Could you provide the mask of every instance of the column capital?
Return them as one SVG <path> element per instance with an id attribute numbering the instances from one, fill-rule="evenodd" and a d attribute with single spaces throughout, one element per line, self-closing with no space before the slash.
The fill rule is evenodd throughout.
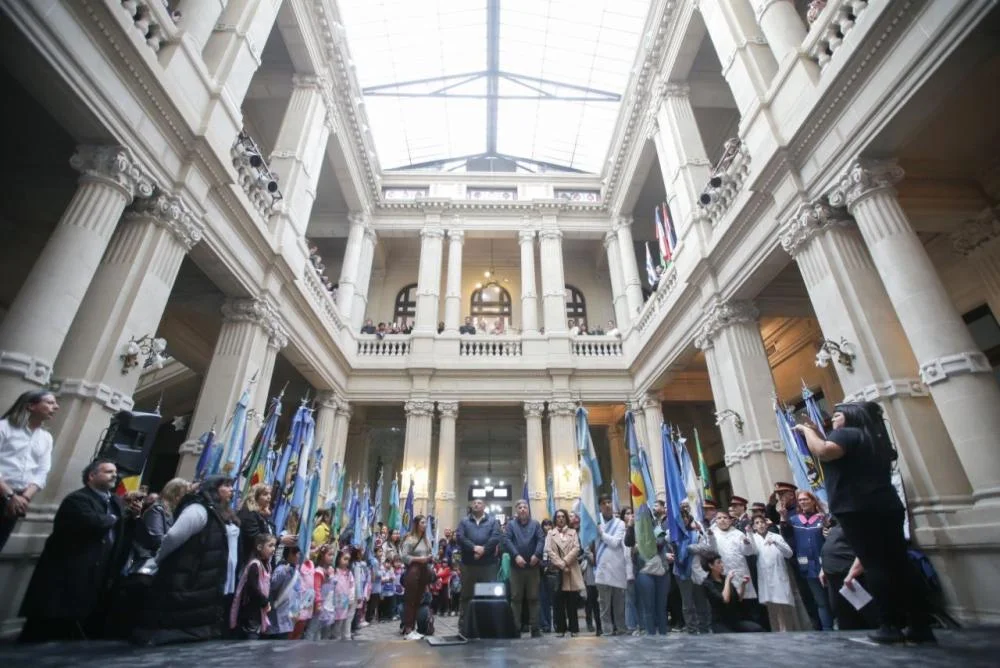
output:
<path id="1" fill-rule="evenodd" d="M 524 404 L 524 415 L 526 419 L 541 418 L 545 409 L 545 403 L 542 401 L 526 401 Z"/>
<path id="2" fill-rule="evenodd" d="M 122 190 L 129 199 L 136 197 L 149 197 L 153 195 L 155 187 L 154 182 L 130 150 L 120 146 L 98 145 L 80 145 L 70 160 L 70 166 L 81 173 L 83 177 L 102 181 L 116 186 Z"/>
<path id="3" fill-rule="evenodd" d="M 630 408 L 634 411 L 640 410 L 645 411 L 655 409 L 663 411 L 660 399 L 656 395 L 647 393 L 646 394 L 636 395 L 630 399 Z"/>
<path id="4" fill-rule="evenodd" d="M 434 412 L 434 401 L 418 400 L 412 400 L 404 403 L 404 411 L 408 417 L 433 416 Z"/>
<path id="5" fill-rule="evenodd" d="M 350 224 L 353 225 L 357 225 L 366 228 L 370 226 L 371 222 L 371 218 L 368 211 L 353 211 L 348 213 L 347 217 Z"/>
<path id="6" fill-rule="evenodd" d="M 895 160 L 883 160 L 857 159 L 845 172 L 829 195 L 829 203 L 834 206 L 846 206 L 849 212 L 856 202 L 873 194 L 884 191 L 889 191 L 895 195 L 894 186 L 904 178 L 905 173 Z"/>
<path id="7" fill-rule="evenodd" d="M 573 416 L 576 412 L 577 404 L 570 400 L 554 400 L 548 402 L 548 409 L 550 416 Z"/>
<path id="8" fill-rule="evenodd" d="M 442 227 L 427 226 L 420 229 L 420 236 L 422 240 L 431 239 L 442 239 L 445 235 L 445 231 Z"/>
<path id="9" fill-rule="evenodd" d="M 803 204 L 782 227 L 779 232 L 780 242 L 784 250 L 794 257 L 807 248 L 812 239 L 821 233 L 833 227 L 850 225 L 852 221 L 846 211 L 840 208 L 833 207 L 823 201 L 810 204 Z"/>
<path id="10" fill-rule="evenodd" d="M 465 235 L 465 231 L 461 229 L 452 229 L 447 231 L 447 235 L 451 243 L 457 244 L 461 245 L 464 244 Z"/>
<path id="11" fill-rule="evenodd" d="M 535 229 L 523 229 L 518 232 L 518 236 L 519 244 L 521 245 L 533 243 L 536 233 Z"/>
<path id="12" fill-rule="evenodd" d="M 615 216 L 612 220 L 612 232 L 616 233 L 623 228 L 630 228 L 633 223 L 633 216 Z"/>
<path id="13" fill-rule="evenodd" d="M 752 301 L 730 300 L 728 301 L 713 301 L 705 310 L 706 314 L 695 342 L 696 347 L 703 350 L 712 347 L 715 338 L 719 332 L 733 325 L 756 323 L 760 313 Z"/>
<path id="14" fill-rule="evenodd" d="M 125 219 L 130 220 L 151 219 L 159 226 L 172 233 L 187 252 L 202 239 L 204 229 L 201 222 L 180 198 L 158 191 L 153 196 L 136 198 L 133 203 L 131 210 L 125 213 Z"/>
<path id="15" fill-rule="evenodd" d="M 289 335 L 281 320 L 276 308 L 267 299 L 229 299 L 222 305 L 223 322 L 247 322 L 256 325 L 265 331 L 269 338 L 268 346 L 279 350 L 287 346 Z"/>
<path id="16" fill-rule="evenodd" d="M 603 246 L 606 250 L 613 245 L 616 245 L 618 242 L 618 238 L 617 233 L 614 229 L 610 231 L 606 232 L 603 238 Z"/>
<path id="17" fill-rule="evenodd" d="M 967 256 L 996 238 L 1000 238 L 1000 220 L 996 211 L 988 210 L 982 215 L 961 225 L 958 230 L 950 235 L 950 239 L 955 252 L 961 255 Z"/>
<path id="18" fill-rule="evenodd" d="M 436 403 L 441 418 L 457 419 L 459 407 L 459 401 L 440 401 Z"/>
<path id="19" fill-rule="evenodd" d="M 544 228 L 538 231 L 539 240 L 552 240 L 561 241 L 563 234 L 561 230 L 556 228 Z"/>

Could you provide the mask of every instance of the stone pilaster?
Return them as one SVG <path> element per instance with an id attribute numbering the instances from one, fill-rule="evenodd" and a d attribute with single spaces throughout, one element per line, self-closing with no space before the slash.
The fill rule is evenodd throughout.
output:
<path id="1" fill-rule="evenodd" d="M 60 411 L 52 422 L 51 429 L 62 456 L 55 458 L 45 494 L 55 502 L 80 485 L 79 473 L 92 456 L 111 415 L 132 406 L 132 395 L 141 373 L 141 368 L 124 368 L 121 356 L 130 341 L 154 337 L 183 258 L 202 237 L 202 225 L 180 199 L 158 192 L 152 197 L 137 200 L 112 238 L 84 298 L 56 363 L 56 371 L 60 377 Z"/>
<path id="2" fill-rule="evenodd" d="M 540 520 L 547 516 L 546 472 L 544 450 L 542 420 L 545 408 L 544 401 L 526 401 L 524 405 L 524 415 L 526 423 L 526 470 L 528 478 L 529 493 L 531 497 L 528 501 L 533 519 Z"/>
<path id="3" fill-rule="evenodd" d="M 71 166 L 81 173 L 77 190 L 0 325 L 0 404 L 8 406 L 24 391 L 50 383 L 53 366 L 123 212 L 134 197 L 149 197 L 153 195 L 154 184 L 129 150 L 117 146 L 80 146 L 70 161 Z"/>
<path id="4" fill-rule="evenodd" d="M 440 289 L 444 230 L 438 227 L 427 226 L 421 230 L 421 253 L 419 263 L 416 311 L 414 333 L 432 334 L 436 332 Z"/>
<path id="5" fill-rule="evenodd" d="M 655 395 L 642 395 L 632 398 L 631 405 L 636 409 L 641 410 L 644 418 L 641 425 L 644 429 L 642 437 L 647 448 L 647 453 L 653 481 L 655 499 L 666 499 L 666 492 L 665 471 L 662 447 L 662 431 L 663 417 L 661 403 Z M 637 423 L 637 429 L 641 426 Z"/>
<path id="6" fill-rule="evenodd" d="M 855 218 L 918 362 L 921 380 L 928 386 L 963 466 L 977 502 L 1000 503 L 1000 430 L 1000 393 L 987 358 L 976 345 L 941 281 L 934 266 L 899 203 L 893 186 L 903 178 L 903 171 L 896 163 L 860 160 L 851 165 L 829 198 L 832 205 L 844 205 Z"/>
<path id="7" fill-rule="evenodd" d="M 203 52 L 204 61 L 209 72 L 223 89 L 236 109 L 241 107 L 254 74 L 260 66 L 262 52 L 276 20 L 281 3 L 272 0 L 246 1 L 229 0 L 214 26 Z"/>
<path id="8" fill-rule="evenodd" d="M 434 413 L 434 401 L 416 399 L 405 402 L 406 426 L 403 465 L 403 496 L 408 488 L 410 477 L 414 482 L 415 514 L 426 513 L 428 509 L 429 497 L 429 480 L 431 461 L 433 417 Z"/>
<path id="9" fill-rule="evenodd" d="M 194 51 L 200 54 L 217 23 L 226 5 L 229 0 L 179 0 L 175 8 L 182 14 L 177 26 L 182 32 L 182 38 L 191 41 Z"/>
<path id="10" fill-rule="evenodd" d="M 804 42 L 807 32 L 806 26 L 799 15 L 792 0 L 753 0 L 754 10 L 758 24 L 771 49 L 776 60 L 779 64 L 787 57 L 798 52 Z"/>
<path id="11" fill-rule="evenodd" d="M 684 237 L 693 217 L 698 210 L 698 197 L 709 182 L 712 167 L 700 135 L 691 103 L 689 86 L 685 84 L 667 83 L 662 88 L 662 97 L 656 119 L 659 130 L 654 139 L 669 206 L 679 239 Z"/>
<path id="12" fill-rule="evenodd" d="M 836 341 L 847 340 L 857 354 L 850 368 L 832 361 L 847 401 L 879 401 L 891 426 L 900 454 L 908 500 L 917 524 L 921 524 L 925 510 L 954 508 L 970 501 L 969 484 L 941 418 L 927 388 L 919 379 L 918 365 L 871 257 L 858 231 L 845 211 L 822 202 L 803 206 L 782 227 L 781 244 L 797 262 L 825 339 Z"/>
<path id="13" fill-rule="evenodd" d="M 456 424 L 459 402 L 450 402 L 438 402 L 438 409 L 440 416 L 439 441 L 437 460 L 437 469 L 435 491 L 435 514 L 440 528 L 457 527 L 458 520 L 455 484 L 455 472 L 457 467 L 456 452 Z"/>
<path id="14" fill-rule="evenodd" d="M 576 404 L 567 399 L 548 401 L 550 439 L 550 469 L 552 473 L 554 485 L 554 494 L 557 508 L 568 508 L 579 496 L 580 487 L 579 472 L 579 457 L 576 449 L 574 420 Z"/>
<path id="15" fill-rule="evenodd" d="M 545 332 L 549 334 L 567 331 L 564 267 L 562 249 L 562 233 L 559 229 L 551 228 L 544 228 L 539 231 L 540 247 L 540 255 L 545 260 L 541 264 L 541 278 L 543 294 L 543 311 Z"/>
<path id="16" fill-rule="evenodd" d="M 449 242 L 445 302 L 445 331 L 457 335 L 460 324 L 462 307 L 462 293 L 461 289 L 462 271 L 462 261 L 464 238 L 464 230 L 454 229 L 448 231 Z"/>
<path id="17" fill-rule="evenodd" d="M 536 289 L 534 246 L 535 230 L 531 229 L 520 230 L 518 237 L 520 252 L 521 290 L 521 332 L 530 333 L 538 332 L 538 303 Z"/>
<path id="18" fill-rule="evenodd" d="M 617 230 L 611 230 L 605 234 L 603 242 L 607 255 L 609 274 L 612 290 L 613 304 L 617 327 L 623 331 L 631 322 L 624 285 L 624 279 Z"/>
<path id="19" fill-rule="evenodd" d="M 366 317 L 369 291 L 373 275 L 373 267 L 377 237 L 373 229 L 367 228 L 363 236 L 355 288 L 355 294 L 352 306 L 351 322 L 352 328 L 356 331 L 360 329 Z"/>
<path id="20" fill-rule="evenodd" d="M 343 259 L 337 292 L 337 302 L 339 310 L 345 319 L 352 320 L 352 314 L 363 244 L 367 230 L 370 225 L 370 220 L 368 215 L 362 212 L 353 212 L 348 215 L 349 229 L 345 253 Z"/>
<path id="21" fill-rule="evenodd" d="M 618 236 L 618 243 L 620 252 L 624 290 L 628 307 L 630 322 L 641 309 L 643 304 L 642 289 L 638 269 L 631 226 L 633 221 L 631 217 L 618 217 L 615 222 L 615 230 Z M 623 325 L 619 324 L 620 330 Z"/>
<path id="22" fill-rule="evenodd" d="M 716 408 L 717 422 L 722 433 L 725 451 L 725 461 L 730 472 L 734 493 L 752 499 L 768 499 L 775 482 L 789 479 L 790 469 L 778 434 L 773 405 L 775 391 L 771 371 L 758 324 L 758 311 L 750 301 L 713 301 L 708 306 L 695 346 L 704 350 Z"/>

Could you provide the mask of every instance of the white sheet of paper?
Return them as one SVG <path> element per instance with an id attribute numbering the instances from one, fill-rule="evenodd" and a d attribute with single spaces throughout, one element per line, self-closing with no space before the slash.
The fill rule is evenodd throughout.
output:
<path id="1" fill-rule="evenodd" d="M 839 591 L 840 595 L 844 597 L 856 610 L 860 610 L 872 600 L 871 594 L 866 590 L 855 580 L 853 590 L 848 588 L 847 586 L 843 586 Z"/>

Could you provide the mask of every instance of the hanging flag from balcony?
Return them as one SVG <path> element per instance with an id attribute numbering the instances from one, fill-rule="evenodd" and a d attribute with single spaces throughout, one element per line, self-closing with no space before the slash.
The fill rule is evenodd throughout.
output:
<path id="1" fill-rule="evenodd" d="M 651 289 L 655 290 L 658 284 L 659 278 L 656 272 L 655 266 L 648 242 L 645 242 L 646 262 L 647 280 Z"/>
<path id="2" fill-rule="evenodd" d="M 662 210 L 662 217 L 666 240 L 670 249 L 671 259 L 675 255 L 678 243 L 675 226 L 672 221 L 667 203 L 663 202 L 661 206 Z"/>
<path id="3" fill-rule="evenodd" d="M 661 216 L 661 209 L 658 205 L 654 210 L 655 223 L 655 230 L 660 258 L 660 266 L 666 269 L 672 261 L 671 251 Z"/>

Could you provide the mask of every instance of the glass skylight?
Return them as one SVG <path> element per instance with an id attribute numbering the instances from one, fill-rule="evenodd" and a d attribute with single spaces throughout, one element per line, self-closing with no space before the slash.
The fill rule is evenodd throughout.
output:
<path id="1" fill-rule="evenodd" d="M 601 171 L 649 7 L 648 0 L 339 0 L 342 18 L 381 165 L 386 169 L 426 166 L 431 169 L 458 158 L 492 156 L 512 158 L 534 169 L 567 169 L 593 173 Z M 498 29 L 495 66 L 490 68 L 490 22 Z M 495 127 L 488 122 L 491 104 L 495 105 Z M 495 90 L 495 99 L 489 96 L 491 84 Z"/>

